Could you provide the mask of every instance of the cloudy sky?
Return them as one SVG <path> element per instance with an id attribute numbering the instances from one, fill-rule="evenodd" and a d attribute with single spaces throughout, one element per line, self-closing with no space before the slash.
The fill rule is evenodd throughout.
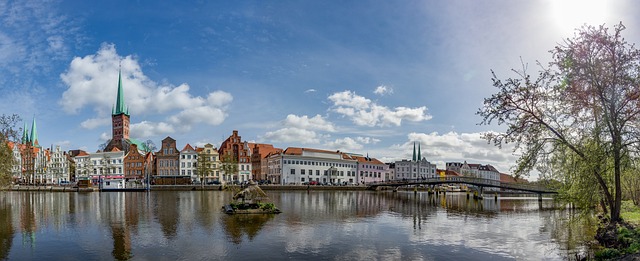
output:
<path id="1" fill-rule="evenodd" d="M 503 126 L 479 126 L 480 118 L 474 114 L 492 92 L 490 69 L 503 78 L 513 76 L 509 69 L 549 62 L 549 50 L 574 33 L 574 29 L 585 23 L 613 25 L 621 21 L 628 27 L 623 36 L 631 43 L 640 43 L 640 28 L 637 16 L 638 4 L 633 1 L 513 1 L 509 0 L 383 1 L 163 1 L 9 1 L 0 1 L 0 114 L 19 114 L 28 124 L 36 116 L 40 145 L 61 145 L 63 149 L 82 149 L 94 151 L 111 136 L 110 113 L 116 97 L 118 68 L 122 69 L 125 100 L 131 115 L 131 137 L 141 140 L 151 139 L 157 144 L 168 135 L 176 139 L 179 147 L 211 143 L 217 146 L 236 129 L 246 141 L 269 143 L 281 148 L 292 146 L 344 151 L 370 155 L 386 162 L 411 157 L 413 141 L 421 143 L 422 155 L 442 168 L 447 161 L 464 161 L 494 165 L 503 172 L 508 172 L 516 157 L 510 148 L 497 149 L 479 137 L 482 132 L 503 130 Z"/>

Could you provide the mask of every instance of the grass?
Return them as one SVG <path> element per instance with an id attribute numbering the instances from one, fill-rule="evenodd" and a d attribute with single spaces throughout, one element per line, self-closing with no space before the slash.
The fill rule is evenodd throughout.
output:
<path id="1" fill-rule="evenodd" d="M 633 205 L 632 201 L 628 200 L 622 202 L 621 212 L 621 216 L 625 221 L 640 227 L 640 207 L 635 205 Z"/>

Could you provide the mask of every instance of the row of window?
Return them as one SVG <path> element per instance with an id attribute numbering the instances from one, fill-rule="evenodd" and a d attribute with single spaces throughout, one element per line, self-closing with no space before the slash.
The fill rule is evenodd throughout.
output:
<path id="1" fill-rule="evenodd" d="M 327 162 L 307 161 L 293 160 L 284 160 L 284 164 L 293 165 L 304 165 L 319 166 L 336 167 L 351 168 L 355 168 L 357 167 L 353 164 L 337 163 Z"/>

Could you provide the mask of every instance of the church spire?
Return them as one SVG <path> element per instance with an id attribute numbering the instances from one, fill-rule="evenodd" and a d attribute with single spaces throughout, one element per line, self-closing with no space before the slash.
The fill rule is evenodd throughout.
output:
<path id="1" fill-rule="evenodd" d="M 22 144 L 27 144 L 25 143 L 30 142 L 29 137 L 29 135 L 26 120 L 24 123 L 22 139 Z"/>
<path id="2" fill-rule="evenodd" d="M 413 144 L 413 161 L 416 161 L 416 150 L 415 141 Z"/>
<path id="3" fill-rule="evenodd" d="M 128 116 L 129 116 L 128 108 L 126 107 L 124 99 L 124 93 L 122 85 L 121 74 L 121 69 L 119 69 L 119 73 L 118 86 L 116 102 L 115 106 L 112 111 L 113 116 L 114 115 L 124 114 Z"/>
<path id="4" fill-rule="evenodd" d="M 30 139 L 32 146 L 36 146 L 40 144 L 38 144 L 38 139 L 37 132 L 35 114 L 32 121 L 31 131 L 30 138 Z"/>
<path id="5" fill-rule="evenodd" d="M 418 154 L 417 159 L 418 161 L 422 160 L 421 156 L 421 152 L 420 143 L 418 143 Z"/>

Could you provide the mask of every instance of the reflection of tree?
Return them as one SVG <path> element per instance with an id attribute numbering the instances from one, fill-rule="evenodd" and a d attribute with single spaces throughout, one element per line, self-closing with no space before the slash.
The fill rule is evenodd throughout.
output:
<path id="1" fill-rule="evenodd" d="M 176 194 L 173 192 L 169 191 L 165 193 L 160 192 L 155 194 L 157 198 L 155 205 L 153 209 L 154 214 L 157 218 L 162 228 L 163 233 L 168 240 L 176 236 L 179 216 L 178 215 L 179 203 Z"/>
<path id="2" fill-rule="evenodd" d="M 274 214 L 247 214 L 245 215 L 231 215 L 223 217 L 221 221 L 225 232 L 228 236 L 231 242 L 238 244 L 242 243 L 242 238 L 245 233 L 250 241 L 257 236 L 259 232 L 266 223 L 274 217 Z"/>
<path id="3" fill-rule="evenodd" d="M 6 199 L 3 199 L 0 203 L 0 259 L 6 260 L 10 251 L 12 245 L 14 233 L 15 232 L 13 228 L 11 207 L 10 203 L 6 202 Z"/>

